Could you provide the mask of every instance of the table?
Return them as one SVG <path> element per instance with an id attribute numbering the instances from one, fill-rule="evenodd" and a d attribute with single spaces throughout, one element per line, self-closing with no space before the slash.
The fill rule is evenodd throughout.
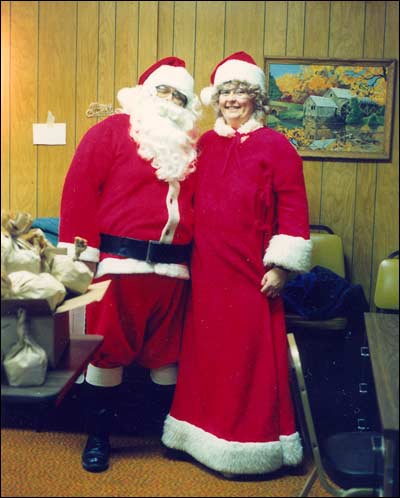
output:
<path id="1" fill-rule="evenodd" d="M 103 336 L 97 335 L 70 335 L 70 342 L 65 351 L 56 369 L 47 371 L 46 380 L 44 384 L 40 386 L 26 387 L 16 387 L 7 385 L 2 383 L 1 388 L 1 397 L 2 403 L 16 403 L 37 404 L 41 409 L 41 416 L 46 411 L 48 407 L 53 405 L 58 407 L 79 376 L 88 364 L 93 354 L 100 346 L 103 340 Z M 43 421 L 43 416 L 38 418 Z"/>
<path id="2" fill-rule="evenodd" d="M 384 469 L 384 478 L 383 497 L 398 496 L 398 446 L 399 424 L 399 315 L 384 313 L 365 313 L 364 315 L 375 386 L 377 395 L 380 415 L 383 429 L 385 462 Z"/>

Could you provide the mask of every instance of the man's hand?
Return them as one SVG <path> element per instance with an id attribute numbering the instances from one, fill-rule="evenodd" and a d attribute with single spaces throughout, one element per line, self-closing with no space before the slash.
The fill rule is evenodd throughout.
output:
<path id="1" fill-rule="evenodd" d="M 267 297 L 274 298 L 278 297 L 281 293 L 286 282 L 288 278 L 289 273 L 290 272 L 282 268 L 274 267 L 266 272 L 263 277 L 261 281 L 261 292 L 266 294 Z"/>

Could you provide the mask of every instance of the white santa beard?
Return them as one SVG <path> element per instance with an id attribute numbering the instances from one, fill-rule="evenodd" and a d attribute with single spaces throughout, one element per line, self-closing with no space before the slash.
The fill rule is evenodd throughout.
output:
<path id="1" fill-rule="evenodd" d="M 196 118 L 189 110 L 179 107 L 171 102 L 149 94 L 147 90 L 140 87 L 134 87 L 122 96 L 118 95 L 124 111 L 130 114 L 130 121 L 131 125 L 130 134 L 138 144 L 138 152 L 140 156 L 149 161 L 156 170 L 157 177 L 168 182 L 184 179 L 188 174 L 194 170 L 193 162 L 196 157 L 194 142 L 190 135 L 194 128 Z"/>

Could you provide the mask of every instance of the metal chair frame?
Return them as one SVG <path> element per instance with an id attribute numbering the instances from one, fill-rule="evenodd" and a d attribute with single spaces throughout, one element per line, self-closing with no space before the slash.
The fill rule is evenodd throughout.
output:
<path id="1" fill-rule="evenodd" d="M 304 497 L 308 496 L 309 492 L 317 478 L 318 478 L 322 486 L 326 491 L 334 496 L 380 496 L 380 489 L 371 488 L 355 488 L 345 489 L 333 486 L 328 479 L 328 475 L 324 467 L 314 423 L 305 381 L 302 368 L 300 356 L 293 333 L 287 334 L 289 346 L 289 363 L 291 368 L 292 380 L 291 385 L 295 404 L 303 440 L 305 447 L 311 450 L 313 458 L 313 467 L 299 496 Z M 371 433 L 371 436 L 378 436 L 378 441 L 373 438 L 372 445 L 374 453 L 374 462 L 376 462 L 382 450 L 381 446 L 382 442 L 381 437 L 375 433 Z"/>

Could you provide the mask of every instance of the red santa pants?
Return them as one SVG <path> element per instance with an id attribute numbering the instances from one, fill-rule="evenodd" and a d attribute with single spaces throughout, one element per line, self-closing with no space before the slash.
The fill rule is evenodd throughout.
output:
<path id="1" fill-rule="evenodd" d="M 101 301 L 93 303 L 87 306 L 86 315 L 86 329 L 88 334 L 99 334 L 104 336 L 104 340 L 101 346 L 92 359 L 89 367 L 93 366 L 99 369 L 113 369 L 118 370 L 135 362 L 146 368 L 155 369 L 178 362 L 184 312 L 188 287 L 188 281 L 154 274 L 133 274 L 125 275 L 115 274 L 102 277 L 96 281 L 112 279 L 110 285 Z M 98 385 L 104 384 L 100 380 Z"/>

